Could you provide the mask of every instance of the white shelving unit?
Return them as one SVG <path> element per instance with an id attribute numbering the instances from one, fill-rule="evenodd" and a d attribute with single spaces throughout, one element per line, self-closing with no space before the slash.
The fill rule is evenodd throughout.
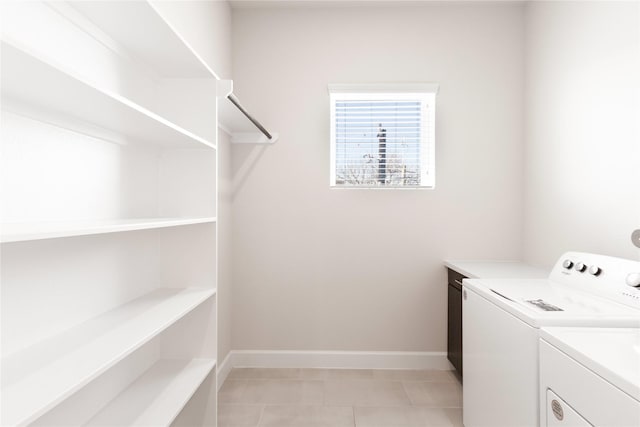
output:
<path id="1" fill-rule="evenodd" d="M 108 427 L 122 425 L 134 425 L 149 426 L 170 425 L 175 419 L 192 396 L 194 391 L 200 386 L 215 367 L 215 360 L 195 359 L 190 361 L 164 360 L 158 362 L 115 399 L 105 408 L 87 423 L 87 426 L 103 426 Z"/>
<path id="2" fill-rule="evenodd" d="M 151 3 L 145 1 L 125 2 L 114 7 L 111 1 L 72 1 L 67 3 L 86 17 L 103 31 L 109 35 L 110 39 L 123 46 L 136 58 L 148 65 L 162 77 L 167 78 L 218 78 L 217 74 L 205 63 L 197 52 L 174 29 L 171 23 L 167 22 Z"/>
<path id="3" fill-rule="evenodd" d="M 1 46 L 3 58 L 2 71 L 3 103 L 8 104 L 9 109 L 28 110 L 25 114 L 30 114 L 34 109 L 36 114 L 44 110 L 48 116 L 62 116 L 75 121 L 101 128 L 128 137 L 127 141 L 181 148 L 198 147 L 205 146 L 213 148 L 215 144 L 177 125 L 155 113 L 118 94 L 102 89 L 70 71 L 66 72 L 49 63 L 36 52 L 32 54 L 4 41 Z"/>
<path id="4" fill-rule="evenodd" d="M 160 289 L 82 324 L 51 339 L 4 358 L 7 381 L 13 384 L 3 389 L 2 402 L 4 422 L 8 425 L 22 425 L 30 423 L 114 365 L 148 342 L 215 294 L 211 289 Z"/>
<path id="5" fill-rule="evenodd" d="M 217 164 L 216 133 L 217 129 L 216 74 L 150 2 L 12 2 L 2 6 L 2 183 L 1 265 L 2 401 L 0 425 L 179 425 L 197 420 L 199 424 L 216 426 L 217 271 Z"/>
<path id="6" fill-rule="evenodd" d="M 59 222 L 43 222 L 9 223 L 2 224 L 0 236 L 0 242 L 5 243 L 66 237 L 91 235 L 120 232 L 162 228 L 216 222 L 216 217 L 205 217 L 201 218 L 146 218 L 102 220 Z"/>

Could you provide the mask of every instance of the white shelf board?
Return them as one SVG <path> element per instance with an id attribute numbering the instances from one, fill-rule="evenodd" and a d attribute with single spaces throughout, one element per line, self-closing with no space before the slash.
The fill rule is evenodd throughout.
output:
<path id="1" fill-rule="evenodd" d="M 158 289 L 71 329 L 64 333 L 44 341 L 29 348 L 7 356 L 2 360 L 3 381 L 1 405 L 3 409 L 0 425 L 20 425 L 29 424 L 54 407 L 159 334 L 214 295 L 216 289 Z"/>
<path id="2" fill-rule="evenodd" d="M 37 240 L 55 238 L 101 234 L 140 230 L 163 228 L 215 222 L 216 217 L 200 217 L 198 218 L 145 218 L 102 220 L 72 221 L 58 222 L 25 222 L 3 223 L 0 230 L 0 242 L 5 243 Z"/>
<path id="3" fill-rule="evenodd" d="M 216 74 L 190 45 L 185 39 L 180 36 L 170 23 L 166 21 L 151 3 L 147 1 L 122 1 L 116 2 L 110 1 L 71 1 L 69 4 L 130 53 L 132 57 L 137 59 L 144 63 L 160 77 L 169 78 L 219 78 Z"/>
<path id="4" fill-rule="evenodd" d="M 3 108 L 11 108 L 11 105 L 18 105 L 23 111 L 25 106 L 38 112 L 45 112 L 64 117 L 71 117 L 77 121 L 124 135 L 127 139 L 127 143 L 141 143 L 176 148 L 215 148 L 215 144 L 179 126 L 120 95 L 97 87 L 81 77 L 60 68 L 17 47 L 13 44 L 3 40 L 1 45 L 2 57 L 1 83 Z"/>
<path id="5" fill-rule="evenodd" d="M 215 360 L 207 359 L 195 359 L 191 360 L 160 360 L 136 380 L 90 420 L 84 425 L 89 426 L 169 426 L 176 418 L 200 385 L 215 367 Z"/>

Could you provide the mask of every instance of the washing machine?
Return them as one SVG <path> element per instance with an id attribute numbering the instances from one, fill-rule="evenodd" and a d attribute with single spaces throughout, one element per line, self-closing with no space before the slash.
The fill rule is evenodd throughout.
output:
<path id="1" fill-rule="evenodd" d="M 544 403 L 541 407 L 540 415 L 541 427 L 640 427 L 640 328 L 576 328 L 553 327 L 540 329 L 540 402 Z"/>
<path id="2" fill-rule="evenodd" d="M 542 425 L 540 415 L 544 401 L 539 396 L 539 366 L 540 328 L 556 326 L 633 328 L 640 326 L 640 262 L 581 252 L 568 252 L 559 258 L 547 279 L 464 279 L 463 284 L 463 361 L 465 368 L 463 391 L 463 420 L 465 427 L 536 427 Z"/>

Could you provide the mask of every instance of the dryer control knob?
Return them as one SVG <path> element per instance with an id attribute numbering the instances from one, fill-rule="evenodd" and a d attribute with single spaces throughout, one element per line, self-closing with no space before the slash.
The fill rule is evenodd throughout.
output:
<path id="1" fill-rule="evenodd" d="M 563 262 L 563 267 L 566 269 L 570 269 L 572 268 L 574 264 L 571 260 L 567 259 Z"/>
<path id="2" fill-rule="evenodd" d="M 575 270 L 577 270 L 579 272 L 584 272 L 586 270 L 587 266 L 583 263 L 582 262 L 578 262 L 575 266 Z"/>
<path id="3" fill-rule="evenodd" d="M 626 278 L 626 284 L 631 287 L 640 288 L 640 273 L 630 273 Z"/>
<path id="4" fill-rule="evenodd" d="M 593 265 L 589 268 L 588 272 L 592 275 L 595 276 L 596 276 L 600 275 L 602 271 L 600 267 Z"/>

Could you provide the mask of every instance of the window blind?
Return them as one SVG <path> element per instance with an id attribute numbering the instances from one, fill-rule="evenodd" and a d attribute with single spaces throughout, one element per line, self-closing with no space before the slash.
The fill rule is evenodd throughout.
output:
<path id="1" fill-rule="evenodd" d="M 432 186 L 433 166 L 433 113 L 435 95 L 423 93 L 333 93 L 331 97 L 332 135 L 332 185 L 337 186 L 372 187 L 409 187 Z"/>

